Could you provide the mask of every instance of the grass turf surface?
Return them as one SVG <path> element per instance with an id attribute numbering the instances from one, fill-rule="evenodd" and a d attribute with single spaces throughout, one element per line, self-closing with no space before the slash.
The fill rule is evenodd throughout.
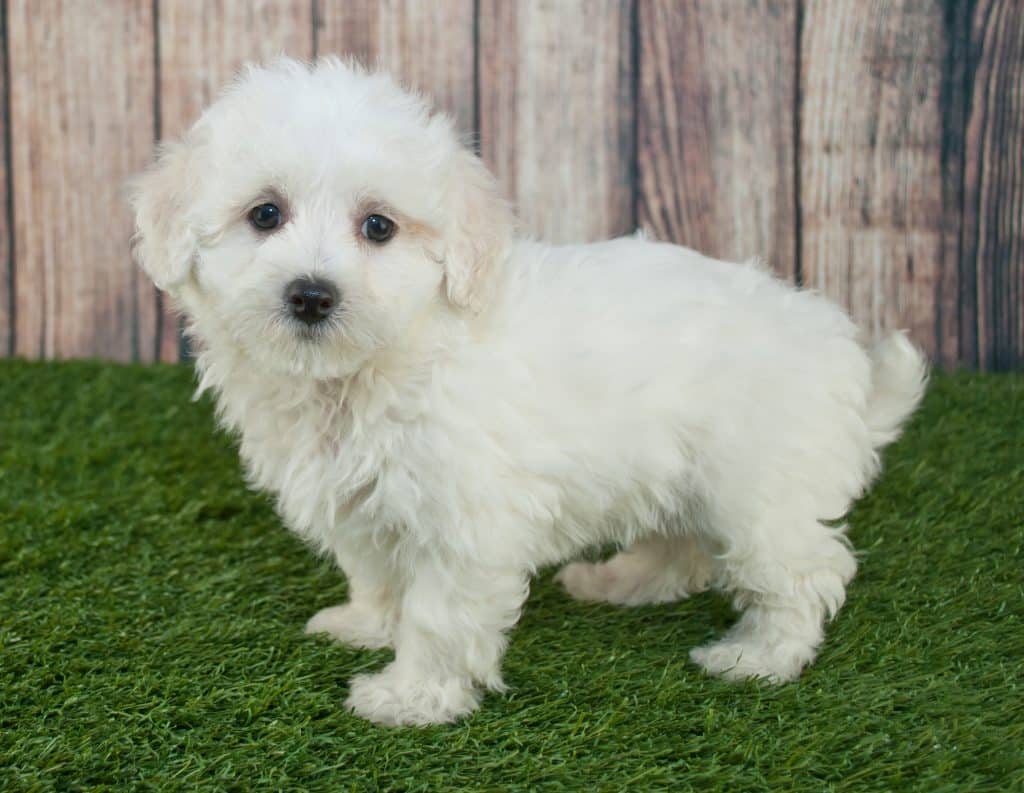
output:
<path id="1" fill-rule="evenodd" d="M 777 688 L 709 680 L 687 662 L 686 650 L 723 631 L 732 617 L 722 597 L 705 594 L 675 605 L 627 609 L 571 602 L 543 575 L 536 583 L 503 665 L 511 693 L 485 697 L 482 709 L 458 726 L 396 730 L 370 726 L 342 708 L 349 676 L 382 666 L 389 654 L 353 650 L 301 635 L 302 624 L 315 610 L 345 598 L 342 578 L 282 529 L 267 499 L 244 489 L 231 439 L 214 432 L 209 402 L 190 403 L 192 371 L 184 367 L 117 367 L 91 363 L 41 364 L 2 360 L 0 370 L 0 788 L 7 790 L 136 789 L 477 790 L 1001 790 L 1024 789 L 1024 567 L 1024 376 L 936 375 L 924 408 L 888 456 L 884 478 L 851 515 L 851 536 L 862 553 L 861 570 L 817 660 L 798 683 Z"/>

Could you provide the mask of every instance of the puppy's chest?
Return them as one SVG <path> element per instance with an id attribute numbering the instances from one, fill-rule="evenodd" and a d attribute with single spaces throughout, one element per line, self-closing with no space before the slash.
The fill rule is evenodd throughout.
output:
<path id="1" fill-rule="evenodd" d="M 395 459 L 401 455 L 403 436 L 401 428 L 379 421 L 372 427 L 360 426 L 339 408 L 309 405 L 285 411 L 276 410 L 249 424 L 251 429 L 243 432 L 240 452 L 252 485 L 276 494 L 279 509 L 288 526 L 302 535 L 316 538 L 334 530 L 348 518 L 365 513 L 366 506 L 395 466 Z M 387 520 L 377 505 L 377 518 Z"/>

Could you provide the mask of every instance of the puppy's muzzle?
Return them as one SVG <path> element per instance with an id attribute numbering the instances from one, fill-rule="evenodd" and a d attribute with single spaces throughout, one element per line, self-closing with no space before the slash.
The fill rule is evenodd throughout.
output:
<path id="1" fill-rule="evenodd" d="M 337 287 L 327 281 L 308 278 L 299 278 L 289 283 L 285 290 L 284 299 L 289 314 L 296 319 L 311 326 L 328 318 L 335 311 L 338 301 Z"/>

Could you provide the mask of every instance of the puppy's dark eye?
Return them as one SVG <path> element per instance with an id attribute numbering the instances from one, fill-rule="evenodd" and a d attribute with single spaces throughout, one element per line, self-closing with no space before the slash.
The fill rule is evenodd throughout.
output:
<path id="1" fill-rule="evenodd" d="M 364 221 L 361 228 L 361 232 L 365 238 L 376 243 L 383 243 L 388 241 L 394 234 L 396 230 L 396 226 L 393 221 L 383 215 L 375 214 L 371 214 Z"/>
<path id="2" fill-rule="evenodd" d="M 254 207 L 249 213 L 249 221 L 257 229 L 266 231 L 275 229 L 280 226 L 283 220 L 282 214 L 278 206 L 270 203 L 266 203 Z"/>

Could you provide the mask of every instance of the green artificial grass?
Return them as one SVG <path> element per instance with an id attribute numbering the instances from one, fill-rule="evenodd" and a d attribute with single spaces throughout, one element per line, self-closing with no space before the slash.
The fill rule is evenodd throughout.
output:
<path id="1" fill-rule="evenodd" d="M 0 371 L 0 790 L 618 790 L 1007 791 L 1024 789 L 1024 376 L 936 375 L 923 410 L 886 457 L 886 472 L 874 492 L 853 511 L 851 536 L 862 553 L 861 570 L 817 660 L 798 683 L 775 688 L 757 683 L 733 685 L 706 678 L 687 661 L 687 650 L 724 630 L 732 617 L 724 598 L 709 593 L 675 605 L 627 609 L 570 602 L 544 574 L 536 583 L 503 665 L 511 693 L 487 696 L 480 711 L 461 724 L 423 729 L 375 727 L 344 711 L 349 677 L 384 665 L 389 653 L 352 650 L 301 634 L 309 615 L 346 597 L 343 579 L 281 528 L 266 497 L 245 490 L 232 440 L 214 429 L 210 402 L 191 403 L 192 371 L 185 367 L 121 367 L 92 363 L 41 364 L 2 360 Z"/>

